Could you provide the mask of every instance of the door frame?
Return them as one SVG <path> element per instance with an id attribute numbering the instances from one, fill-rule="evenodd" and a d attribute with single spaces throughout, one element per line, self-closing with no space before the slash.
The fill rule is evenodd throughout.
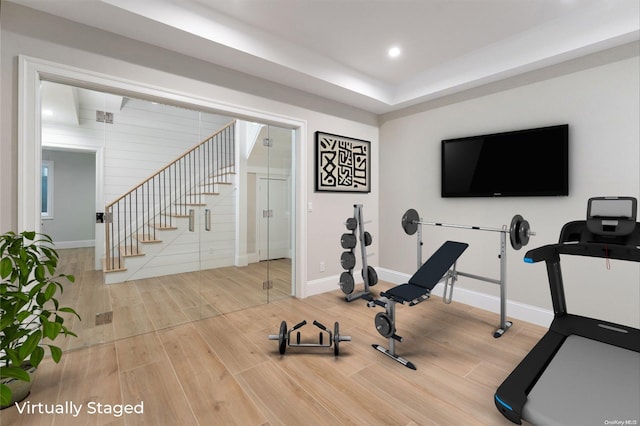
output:
<path id="1" fill-rule="evenodd" d="M 104 193 L 104 147 L 94 146 L 85 146 L 81 147 L 71 144 L 56 142 L 48 142 L 44 144 L 41 143 L 40 152 L 44 149 L 64 150 L 67 151 L 93 153 L 95 156 L 95 178 L 96 185 L 95 189 L 94 212 L 102 212 L 105 206 Z M 100 247 L 104 245 L 104 223 L 95 222 L 95 226 L 94 247 Z M 97 249 L 95 250 L 94 259 L 94 266 L 95 270 L 102 270 L 102 257 Z"/>
<path id="2" fill-rule="evenodd" d="M 292 129 L 294 133 L 296 143 L 294 147 L 295 159 L 292 169 L 294 180 L 295 232 L 294 244 L 295 260 L 292 273 L 295 285 L 294 296 L 304 298 L 306 293 L 307 273 L 307 247 L 304 238 L 307 234 L 306 206 L 307 194 L 307 177 L 304 166 L 307 162 L 307 125 L 306 120 L 295 118 L 222 102 L 203 97 L 195 93 L 186 93 L 149 85 L 142 82 L 113 76 L 50 61 L 22 55 L 18 56 L 18 184 L 21 189 L 18 193 L 18 230 L 40 230 L 40 204 L 41 189 L 38 183 L 40 178 L 41 146 L 40 81 L 44 80 L 90 88 L 96 90 L 135 94 L 144 98 L 161 98 L 180 104 L 184 104 L 215 111 L 221 114 Z"/>
<path id="3" fill-rule="evenodd" d="M 256 229 L 256 250 L 258 261 L 262 261 L 260 250 L 262 247 L 262 241 L 260 229 L 260 225 L 262 217 L 261 206 L 262 205 L 261 201 L 262 195 L 260 189 L 260 184 L 262 180 L 276 180 L 285 181 L 288 188 L 290 188 L 291 182 L 288 176 L 276 174 L 264 174 L 256 173 L 256 199 L 255 203 L 256 207 L 256 221 L 255 225 Z M 292 257 L 291 248 L 293 245 L 291 230 L 291 226 L 289 226 L 289 241 L 288 256 Z"/>

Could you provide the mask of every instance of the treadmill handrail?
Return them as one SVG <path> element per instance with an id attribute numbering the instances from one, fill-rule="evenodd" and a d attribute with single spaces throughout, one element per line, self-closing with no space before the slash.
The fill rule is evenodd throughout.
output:
<path id="1" fill-rule="evenodd" d="M 640 247 L 615 244 L 599 243 L 561 243 L 557 244 L 551 244 L 539 247 L 528 251 L 524 258 L 525 262 L 530 263 L 534 263 L 542 261 L 553 262 L 557 262 L 561 254 L 604 258 L 631 261 L 640 262 Z"/>

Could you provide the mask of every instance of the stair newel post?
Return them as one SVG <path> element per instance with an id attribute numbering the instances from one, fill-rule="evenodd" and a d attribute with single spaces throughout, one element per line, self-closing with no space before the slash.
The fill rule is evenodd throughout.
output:
<path id="1" fill-rule="evenodd" d="M 235 162 L 236 154 L 236 147 L 235 130 L 235 126 L 234 126 L 231 131 L 231 135 L 232 155 L 232 161 L 233 167 L 232 167 L 230 172 L 235 173 L 235 168 L 236 160 Z"/>
<path id="2" fill-rule="evenodd" d="M 140 230 L 139 223 L 139 205 L 138 196 L 139 188 L 136 188 L 135 191 L 135 228 L 134 226 L 136 234 Z M 140 239 L 137 235 L 135 239 L 136 243 L 136 252 L 139 252 L 139 249 Z"/>
<path id="3" fill-rule="evenodd" d="M 132 195 L 130 192 L 128 195 L 129 203 L 128 201 L 128 216 L 129 214 L 128 221 L 125 216 L 125 251 L 126 253 L 127 241 L 127 235 L 129 240 L 128 242 L 131 251 L 133 248 L 133 230 L 132 223 L 133 225 L 132 218 L 132 205 L 131 203 Z M 127 209 L 125 209 L 125 214 L 127 211 Z M 128 232 L 127 230 L 128 227 Z"/>
<path id="4" fill-rule="evenodd" d="M 105 226 L 105 260 L 106 266 L 105 264 L 106 269 L 113 269 L 110 242 L 111 244 L 110 234 L 110 230 L 111 226 L 110 225 L 111 207 L 109 204 L 105 209 L 105 216 L 104 220 Z"/>
<path id="5" fill-rule="evenodd" d="M 203 173 L 202 171 L 203 163 L 201 156 L 203 151 L 202 152 L 201 146 L 198 146 L 197 150 L 197 154 L 196 156 L 198 161 L 197 174 L 198 175 L 196 184 L 195 188 L 197 191 L 198 200 L 198 204 L 202 204 L 202 191 L 199 190 L 199 186 L 202 181 L 202 177 Z"/>

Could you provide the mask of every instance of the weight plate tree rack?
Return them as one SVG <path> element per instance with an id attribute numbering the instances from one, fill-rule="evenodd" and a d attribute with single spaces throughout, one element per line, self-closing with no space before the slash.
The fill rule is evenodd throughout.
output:
<path id="1" fill-rule="evenodd" d="M 403 230 L 409 235 L 417 234 L 417 265 L 419 269 L 422 264 L 422 248 L 423 244 L 422 233 L 422 226 L 425 225 L 494 232 L 500 233 L 500 252 L 498 257 L 500 262 L 500 270 L 499 279 L 491 278 L 463 272 L 457 271 L 455 265 L 441 280 L 445 282 L 443 298 L 444 303 L 450 303 L 452 299 L 453 286 L 458 276 L 462 276 L 500 285 L 500 326 L 494 333 L 494 338 L 500 338 L 513 323 L 506 320 L 506 302 L 507 270 L 506 266 L 507 258 L 507 235 L 513 249 L 518 250 L 529 243 L 529 236 L 534 236 L 535 232 L 531 231 L 529 222 L 517 213 L 512 219 L 509 228 L 506 224 L 499 228 L 441 223 L 424 221 L 415 209 L 409 209 L 403 214 L 401 222 Z"/>
<path id="2" fill-rule="evenodd" d="M 341 265 L 346 271 L 340 275 L 340 287 L 345 295 L 345 300 L 348 302 L 359 299 L 370 294 L 370 287 L 378 283 L 378 278 L 375 269 L 367 264 L 367 254 L 366 247 L 372 244 L 372 237 L 370 233 L 364 230 L 363 207 L 361 204 L 355 204 L 353 217 L 348 218 L 345 223 L 347 230 L 352 232 L 343 233 L 341 237 L 341 245 L 343 249 L 348 250 L 342 253 L 341 258 Z M 355 283 L 353 276 L 353 270 L 356 263 L 355 250 L 358 240 L 360 243 L 362 261 L 362 275 L 364 283 L 364 289 L 354 293 Z"/>

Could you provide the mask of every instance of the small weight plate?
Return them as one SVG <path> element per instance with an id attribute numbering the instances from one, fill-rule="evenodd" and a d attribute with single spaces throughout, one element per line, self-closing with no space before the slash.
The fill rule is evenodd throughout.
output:
<path id="1" fill-rule="evenodd" d="M 346 219 L 345 225 L 347 229 L 348 230 L 352 231 L 356 229 L 358 223 L 356 219 L 352 217 Z"/>
<path id="2" fill-rule="evenodd" d="M 376 314 L 374 322 L 377 330 L 383 337 L 391 337 L 395 331 L 392 324 L 391 320 L 387 314 L 383 312 L 380 312 Z"/>
<path id="3" fill-rule="evenodd" d="M 370 246 L 372 243 L 372 238 L 371 234 L 367 231 L 365 231 L 364 234 L 364 245 L 366 246 Z"/>
<path id="4" fill-rule="evenodd" d="M 373 267 L 371 266 L 367 266 L 367 271 L 368 285 L 371 286 L 375 286 L 378 282 L 378 278 L 377 273 Z M 363 271 L 363 278 L 364 276 L 364 269 Z"/>
<path id="5" fill-rule="evenodd" d="M 406 234 L 411 235 L 415 234 L 417 232 L 419 217 L 418 212 L 414 209 L 408 209 L 402 217 L 402 227 Z"/>
<path id="6" fill-rule="evenodd" d="M 353 276 L 348 272 L 343 272 L 340 276 L 340 287 L 344 294 L 351 294 L 354 290 L 355 283 L 354 282 Z"/>
<path id="7" fill-rule="evenodd" d="M 342 268 L 346 270 L 350 270 L 354 268 L 356 261 L 355 255 L 353 253 L 349 252 L 343 252 L 340 260 Z"/>
<path id="8" fill-rule="evenodd" d="M 335 321 L 334 328 L 334 333 L 333 337 L 334 341 L 334 354 L 335 356 L 339 356 L 339 344 L 340 340 L 339 329 L 339 323 Z"/>
<path id="9" fill-rule="evenodd" d="M 280 326 L 279 335 L 279 353 L 283 355 L 285 353 L 287 342 L 287 326 L 286 321 L 282 321 Z"/>
<path id="10" fill-rule="evenodd" d="M 350 233 L 343 233 L 341 237 L 341 244 L 342 248 L 347 249 L 351 249 L 355 247 L 356 247 L 357 241 L 356 237 L 354 234 Z"/>
<path id="11" fill-rule="evenodd" d="M 523 221 L 523 217 L 517 213 L 512 219 L 509 230 L 510 242 L 513 249 L 517 250 L 521 249 L 523 245 L 520 239 L 520 229 Z"/>
<path id="12" fill-rule="evenodd" d="M 529 237 L 530 227 L 528 221 L 527 221 L 523 219 L 519 230 L 518 236 L 522 246 L 526 246 L 529 242 Z"/>

